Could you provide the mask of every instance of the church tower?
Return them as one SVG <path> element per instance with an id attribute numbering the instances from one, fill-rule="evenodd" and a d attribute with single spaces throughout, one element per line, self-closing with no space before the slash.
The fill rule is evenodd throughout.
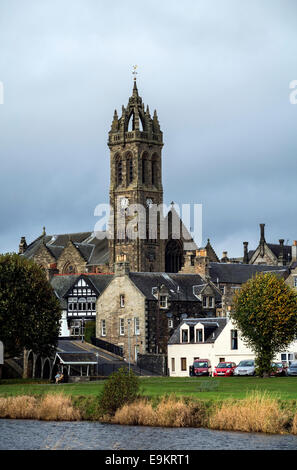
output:
<path id="1" fill-rule="evenodd" d="M 165 270 L 164 251 L 164 243 L 160 238 L 159 217 L 156 230 L 153 235 L 148 228 L 149 214 L 149 208 L 154 204 L 158 205 L 163 203 L 162 171 L 161 164 L 161 154 L 163 143 L 163 136 L 159 123 L 156 110 L 151 118 L 149 107 L 145 107 L 139 95 L 135 77 L 132 95 L 129 99 L 127 107 L 122 106 L 122 114 L 120 118 L 115 110 L 108 141 L 110 152 L 110 205 L 113 210 L 111 217 L 111 225 L 113 229 L 114 236 L 109 240 L 110 268 L 113 269 L 114 264 L 122 255 L 129 262 L 131 271 L 142 272 L 160 272 Z M 134 204 L 142 205 L 146 221 L 142 227 L 142 233 L 140 237 L 138 223 L 134 230 L 138 235 L 131 238 L 127 229 L 130 222 L 136 219 L 130 212 Z"/>

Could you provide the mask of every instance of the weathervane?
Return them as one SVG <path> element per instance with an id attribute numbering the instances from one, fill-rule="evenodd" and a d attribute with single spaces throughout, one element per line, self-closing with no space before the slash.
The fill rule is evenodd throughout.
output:
<path id="1" fill-rule="evenodd" d="M 133 67 L 133 71 L 132 74 L 134 75 L 134 79 L 136 82 L 136 77 L 137 73 L 136 68 L 137 70 L 138 65 L 134 65 Z"/>

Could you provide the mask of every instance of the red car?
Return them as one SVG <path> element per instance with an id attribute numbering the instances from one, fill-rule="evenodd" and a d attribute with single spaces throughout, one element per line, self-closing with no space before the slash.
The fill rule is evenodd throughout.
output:
<path id="1" fill-rule="evenodd" d="M 220 362 L 215 368 L 213 374 L 213 376 L 232 376 L 236 367 L 236 364 L 232 362 Z"/>
<path id="2" fill-rule="evenodd" d="M 211 376 L 211 365 L 209 360 L 207 359 L 196 359 L 194 360 L 193 369 L 193 375 L 198 376 L 203 376 L 203 375 L 207 376 Z"/>
<path id="3" fill-rule="evenodd" d="M 270 375 L 273 376 L 286 376 L 288 375 L 287 370 L 288 369 L 287 365 L 280 361 L 281 362 L 272 362 L 271 365 L 272 366 L 274 370 L 270 372 Z"/>

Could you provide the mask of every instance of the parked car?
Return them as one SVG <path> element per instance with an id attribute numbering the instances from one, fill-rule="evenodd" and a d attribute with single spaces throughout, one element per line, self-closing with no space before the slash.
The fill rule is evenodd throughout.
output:
<path id="1" fill-rule="evenodd" d="M 246 375 L 251 376 L 255 375 L 255 361 L 253 360 L 242 360 L 244 361 L 240 361 L 240 362 L 236 368 L 234 370 L 234 376 L 242 376 Z"/>
<path id="2" fill-rule="evenodd" d="M 287 375 L 292 376 L 297 375 L 297 362 L 291 362 L 291 363 L 288 368 L 287 371 Z"/>
<path id="3" fill-rule="evenodd" d="M 272 376 L 286 376 L 287 374 L 287 366 L 281 361 L 277 362 L 272 362 L 271 365 L 274 369 L 270 374 Z"/>
<path id="4" fill-rule="evenodd" d="M 207 359 L 201 359 L 197 360 L 194 360 L 193 368 L 193 372 L 194 376 L 203 376 L 203 375 L 207 376 L 211 376 L 211 364 L 209 360 Z"/>
<path id="5" fill-rule="evenodd" d="M 213 376 L 232 376 L 236 367 L 236 364 L 233 362 L 220 362 L 214 369 Z"/>

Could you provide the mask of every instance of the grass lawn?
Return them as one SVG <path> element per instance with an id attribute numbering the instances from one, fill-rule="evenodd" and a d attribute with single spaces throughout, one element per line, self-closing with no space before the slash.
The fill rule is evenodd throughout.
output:
<path id="1" fill-rule="evenodd" d="M 163 377 L 142 377 L 140 380 L 142 394 L 149 397 L 154 397 L 173 393 L 180 396 L 211 400 L 222 400 L 230 398 L 238 399 L 245 398 L 248 392 L 257 391 L 266 391 L 273 396 L 285 400 L 297 400 L 297 377 L 274 377 L 262 379 L 257 377 L 218 377 L 214 378 L 200 377 L 179 378 Z M 105 381 L 71 384 L 41 384 L 23 381 L 18 382 L 6 380 L 0 381 L 0 396 L 8 396 L 51 393 L 63 392 L 74 397 L 85 396 L 85 397 L 98 395 L 102 389 Z"/>

